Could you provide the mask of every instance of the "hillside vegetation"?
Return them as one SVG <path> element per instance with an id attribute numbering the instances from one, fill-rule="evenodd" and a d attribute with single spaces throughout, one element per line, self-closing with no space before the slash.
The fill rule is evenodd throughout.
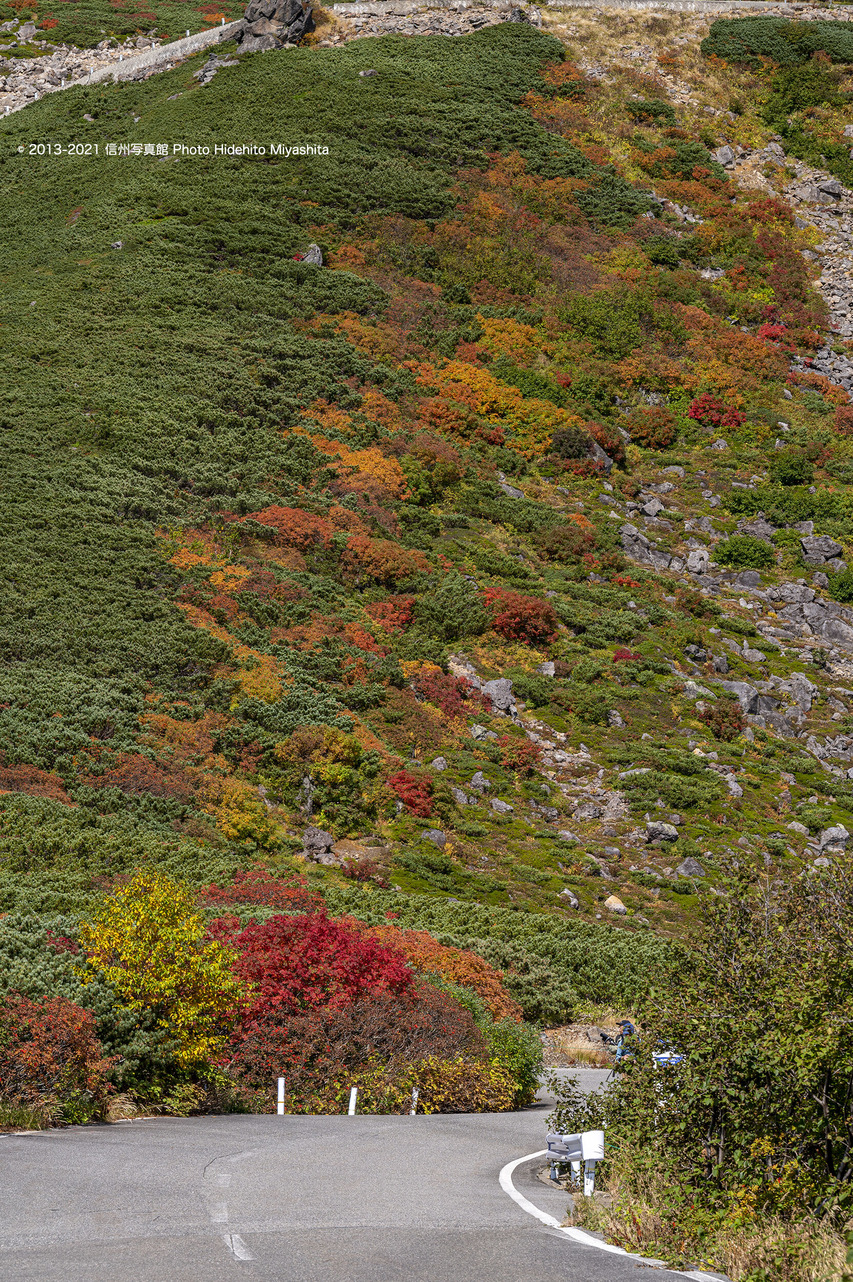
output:
<path id="1" fill-rule="evenodd" d="M 215 1108 L 269 1109 L 274 1077 L 286 1063 L 293 1109 L 337 1111 L 355 1082 L 365 1109 L 405 1112 L 416 1084 L 425 1110 L 514 1108 L 531 1099 L 542 1054 L 534 1028 L 592 1012 L 645 1009 L 655 1037 L 667 1035 L 648 989 L 689 978 L 699 1005 L 707 978 L 687 940 L 726 898 L 731 875 L 810 887 L 844 861 L 853 796 L 851 768 L 853 417 L 843 379 L 825 375 L 827 307 L 816 286 L 816 231 L 775 194 L 740 189 L 713 153 L 738 129 L 769 137 L 788 65 L 835 77 L 835 28 L 777 58 L 780 29 L 716 25 L 703 46 L 706 81 L 721 102 L 755 81 L 755 104 L 724 116 L 681 106 L 663 80 L 628 68 L 586 77 L 558 39 L 522 23 L 455 39 L 393 37 L 247 56 L 200 86 L 197 60 L 143 82 L 77 88 L 46 98 L 0 122 L 4 470 L 0 568 L 0 986 L 4 992 L 0 1092 L 9 1125 Z M 732 1206 L 732 1181 L 755 1181 L 752 1213 L 786 1216 L 761 1136 L 742 1123 L 751 1151 L 720 1179 L 718 1206 Z M 790 135 L 797 147 L 842 119 L 823 99 Z M 67 143 L 98 144 L 98 154 L 66 156 Z M 795 1180 L 797 1213 L 818 1198 Z M 317 244 L 324 266 L 302 260 Z"/>

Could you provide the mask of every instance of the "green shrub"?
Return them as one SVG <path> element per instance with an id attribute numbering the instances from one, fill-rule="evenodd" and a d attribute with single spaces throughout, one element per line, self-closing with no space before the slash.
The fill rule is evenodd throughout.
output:
<path id="1" fill-rule="evenodd" d="M 452 573 L 444 576 L 435 587 L 420 596 L 415 607 L 415 619 L 431 635 L 446 641 L 454 641 L 464 636 L 476 635 L 485 631 L 489 624 L 489 617 L 478 589 L 460 574 Z"/>
<path id="2" fill-rule="evenodd" d="M 774 554 L 772 548 L 760 539 L 747 535 L 733 535 L 716 546 L 715 559 L 721 564 L 739 568 L 764 569 L 774 564 Z"/>
<path id="3" fill-rule="evenodd" d="M 774 479 L 783 486 L 813 485 L 814 477 L 813 465 L 804 451 L 781 452 L 774 460 L 772 467 Z"/>
<path id="4" fill-rule="evenodd" d="M 853 570 L 847 569 L 829 577 L 829 594 L 834 600 L 844 603 L 853 603 Z"/>
<path id="5" fill-rule="evenodd" d="M 777 17 L 752 17 L 740 19 L 717 19 L 699 48 L 704 56 L 715 56 L 729 62 L 761 66 L 761 59 L 768 59 L 782 66 L 795 66 L 807 62 L 815 52 L 823 52 L 834 62 L 853 63 L 853 36 L 846 22 L 823 21 L 809 22 L 793 22 Z"/>
<path id="6" fill-rule="evenodd" d="M 668 125 L 675 125 L 676 121 L 675 112 L 671 104 L 659 99 L 651 99 L 649 100 L 629 100 L 625 105 L 625 110 L 630 117 L 640 123 L 660 123 Z"/>

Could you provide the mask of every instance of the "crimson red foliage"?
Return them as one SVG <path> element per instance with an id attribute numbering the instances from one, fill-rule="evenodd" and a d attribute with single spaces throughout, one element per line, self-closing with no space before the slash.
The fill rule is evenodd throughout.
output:
<path id="1" fill-rule="evenodd" d="M 613 662 L 623 662 L 639 660 L 641 656 L 637 653 L 631 651 L 631 650 L 620 647 L 613 653 Z"/>
<path id="2" fill-rule="evenodd" d="M 526 739 L 514 738 L 503 736 L 497 740 L 502 751 L 501 764 L 503 768 L 527 775 L 532 774 L 541 756 L 541 750 L 538 745 Z"/>
<path id="3" fill-rule="evenodd" d="M 104 1057 L 92 1014 L 62 996 L 43 997 L 35 1001 L 18 993 L 9 993 L 0 1006 L 0 1096 L 9 1103 L 24 1107 L 62 1111 L 62 1104 L 76 1106 L 73 1121 L 100 1114 L 111 1088 L 105 1076 L 112 1061 Z"/>
<path id="4" fill-rule="evenodd" d="M 412 621 L 415 598 L 410 596 L 403 596 L 386 601 L 376 602 L 365 605 L 366 613 L 387 631 L 393 633 L 405 631 Z"/>
<path id="5" fill-rule="evenodd" d="M 250 1019 L 275 1009 L 290 1014 L 325 1006 L 344 1007 L 367 995 L 406 992 L 411 986 L 412 972 L 400 953 L 371 939 L 342 920 L 329 918 L 323 910 L 301 915 L 278 915 L 263 922 L 252 922 L 242 930 L 235 916 L 220 917 L 209 925 L 208 934 L 237 950 L 234 972 L 252 986 L 245 1017 Z"/>
<path id="6" fill-rule="evenodd" d="M 281 1006 L 242 1022 L 232 1035 L 227 1070 L 246 1088 L 269 1091 L 278 1075 L 286 1077 L 288 1098 L 303 1099 L 313 1091 L 319 1093 L 342 1071 L 358 1069 L 371 1062 L 399 1065 L 432 1055 L 448 1059 L 460 1056 L 477 1060 L 486 1059 L 486 1044 L 469 1013 L 445 993 L 424 983 L 400 993 L 367 993 L 351 1004 L 292 1014 Z"/>
<path id="7" fill-rule="evenodd" d="M 431 781 L 427 778 L 417 776 L 406 770 L 402 770 L 387 778 L 388 784 L 406 808 L 413 814 L 419 817 L 428 817 L 432 814 L 433 806 Z"/>
<path id="8" fill-rule="evenodd" d="M 309 890 L 303 878 L 297 878 L 283 881 L 273 876 L 261 865 L 245 870 L 236 871 L 232 884 L 223 887 L 211 885 L 200 891 L 198 897 L 201 904 L 213 906 L 241 903 L 257 904 L 294 911 L 320 910 L 323 903 L 321 896 Z"/>
<path id="9" fill-rule="evenodd" d="M 412 682 L 413 688 L 418 696 L 440 708 L 448 716 L 463 716 L 475 706 L 481 706 L 485 702 L 477 690 L 466 680 L 440 671 L 426 670 L 417 675 Z"/>
<path id="10" fill-rule="evenodd" d="M 510 591 L 493 596 L 489 602 L 498 609 L 492 624 L 495 631 L 509 640 L 523 641 L 533 645 L 552 641 L 557 632 L 558 620 L 553 607 L 549 601 L 519 593 Z"/>
<path id="11" fill-rule="evenodd" d="M 745 422 L 746 417 L 743 412 L 726 406 L 720 399 L 709 393 L 705 393 L 693 400 L 688 411 L 688 416 L 704 426 L 722 427 L 739 427 Z"/>

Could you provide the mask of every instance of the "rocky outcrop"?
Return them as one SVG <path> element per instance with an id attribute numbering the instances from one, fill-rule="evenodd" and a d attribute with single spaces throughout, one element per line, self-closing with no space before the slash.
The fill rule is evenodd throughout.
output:
<path id="1" fill-rule="evenodd" d="M 311 4 L 305 0 L 250 0 L 245 12 L 243 28 L 238 37 L 239 53 L 255 52 L 298 45 L 304 36 L 315 29 Z"/>

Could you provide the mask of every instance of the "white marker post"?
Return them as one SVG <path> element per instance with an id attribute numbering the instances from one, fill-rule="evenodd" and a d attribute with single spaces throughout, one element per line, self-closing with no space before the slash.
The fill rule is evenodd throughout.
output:
<path id="1" fill-rule="evenodd" d="M 419 1088 L 415 1087 L 412 1091 L 412 1106 L 410 1115 L 416 1115 L 419 1095 Z"/>
<path id="2" fill-rule="evenodd" d="M 280 1076 L 277 1080 L 278 1091 L 277 1094 L 277 1115 L 283 1116 L 285 1112 L 285 1078 Z"/>
<path id="3" fill-rule="evenodd" d="M 358 1089 L 357 1087 L 351 1087 L 348 1114 L 350 1116 L 354 1116 L 356 1113 L 356 1105 Z"/>
<path id="4" fill-rule="evenodd" d="M 584 1174 L 583 1191 L 585 1197 L 593 1197 L 595 1188 L 595 1171 L 596 1161 L 604 1159 L 604 1130 L 582 1132 L 582 1155 L 584 1162 Z"/>

